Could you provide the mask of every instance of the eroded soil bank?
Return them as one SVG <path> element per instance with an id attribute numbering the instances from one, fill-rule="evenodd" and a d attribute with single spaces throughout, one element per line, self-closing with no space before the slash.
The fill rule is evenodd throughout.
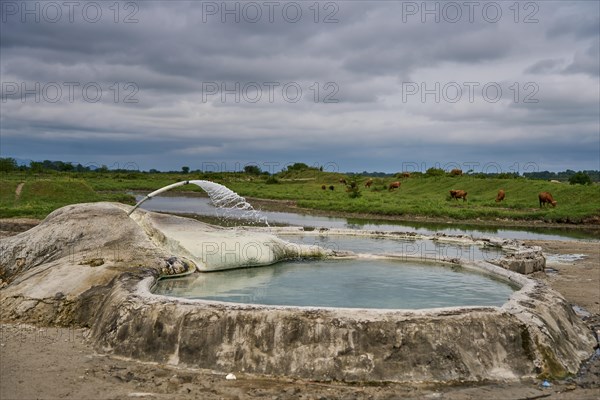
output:
<path id="1" fill-rule="evenodd" d="M 274 399 L 301 398 L 305 399 L 336 398 L 371 398 L 375 399 L 400 398 L 439 398 L 462 399 L 498 398 L 515 399 L 551 398 L 560 399 L 596 399 L 600 394 L 600 364 L 599 359 L 584 367 L 582 375 L 560 382 L 553 382 L 551 388 L 539 388 L 540 381 L 530 380 L 520 382 L 449 386 L 429 386 L 387 383 L 364 386 L 359 384 L 325 383 L 286 379 L 277 379 L 237 374 L 237 381 L 225 380 L 225 373 L 215 373 L 206 370 L 184 369 L 155 364 L 135 362 L 96 354 L 82 339 L 89 332 L 81 329 L 43 328 L 24 325 L 3 324 L 0 337 L 0 398 L 90 398 L 109 399 L 141 397 L 167 399 L 257 398 Z M 558 271 L 547 276 L 539 274 L 538 278 L 545 280 L 568 300 L 594 313 L 585 320 L 593 327 L 600 319 L 599 309 L 600 250 L 596 242 L 535 242 L 550 254 L 582 254 L 586 256 L 568 263 L 548 261 L 548 267 Z"/>

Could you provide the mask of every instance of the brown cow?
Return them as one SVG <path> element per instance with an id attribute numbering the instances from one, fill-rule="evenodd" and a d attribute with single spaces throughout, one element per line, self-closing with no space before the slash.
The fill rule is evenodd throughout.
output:
<path id="1" fill-rule="evenodd" d="M 463 190 L 450 190 L 451 199 L 452 198 L 457 200 L 460 198 L 464 199 L 463 200 L 463 202 L 467 200 L 467 192 Z"/>
<path id="2" fill-rule="evenodd" d="M 396 189 L 400 188 L 401 184 L 401 182 L 397 181 L 389 184 L 388 190 L 391 191 L 395 189 Z"/>
<path id="3" fill-rule="evenodd" d="M 450 171 L 450 175 L 455 176 L 459 176 L 463 174 L 463 171 L 460 169 L 453 169 Z"/>
<path id="4" fill-rule="evenodd" d="M 322 190 L 326 190 L 327 188 L 327 186 L 323 184 L 321 187 Z"/>
<path id="5" fill-rule="evenodd" d="M 403 172 L 402 175 L 403 178 L 408 178 L 412 175 L 411 174 L 407 172 Z"/>
<path id="6" fill-rule="evenodd" d="M 347 181 L 343 178 L 342 177 L 339 181 L 339 183 L 346 185 L 347 183 Z"/>
<path id="7" fill-rule="evenodd" d="M 538 195 L 540 206 L 540 208 L 547 203 L 551 204 L 554 208 L 555 207 L 557 203 L 549 192 L 542 192 Z"/>
<path id="8" fill-rule="evenodd" d="M 373 183 L 373 181 L 370 177 L 369 180 L 365 183 L 365 187 L 370 188 Z"/>
<path id="9" fill-rule="evenodd" d="M 505 198 L 505 191 L 501 189 L 498 192 L 495 202 L 500 202 L 504 200 Z"/>

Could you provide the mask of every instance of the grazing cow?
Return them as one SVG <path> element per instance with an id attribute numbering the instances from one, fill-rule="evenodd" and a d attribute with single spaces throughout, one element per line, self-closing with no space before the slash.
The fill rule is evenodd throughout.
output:
<path id="1" fill-rule="evenodd" d="M 452 198 L 457 200 L 460 198 L 464 199 L 463 200 L 463 202 L 467 200 L 467 192 L 463 190 L 450 190 L 451 199 Z"/>
<path id="2" fill-rule="evenodd" d="M 326 190 L 327 188 L 327 186 L 323 184 L 321 187 L 322 190 Z"/>
<path id="3" fill-rule="evenodd" d="M 369 180 L 365 183 L 365 187 L 370 188 L 373 183 L 373 181 L 370 177 Z"/>
<path id="4" fill-rule="evenodd" d="M 333 191 L 335 189 L 334 185 L 330 185 L 329 188 L 329 190 Z"/>
<path id="5" fill-rule="evenodd" d="M 539 200 L 540 208 L 548 203 L 555 207 L 557 203 L 549 192 L 540 192 L 538 196 Z"/>
<path id="6" fill-rule="evenodd" d="M 347 183 L 347 181 L 343 178 L 342 177 L 339 181 L 340 183 L 346 185 Z"/>
<path id="7" fill-rule="evenodd" d="M 450 175 L 455 176 L 459 176 L 463 174 L 463 171 L 460 169 L 453 169 L 450 171 Z"/>
<path id="8" fill-rule="evenodd" d="M 411 174 L 407 172 L 403 172 L 402 175 L 403 178 L 408 178 L 412 175 Z"/>
<path id="9" fill-rule="evenodd" d="M 388 190 L 391 191 L 395 189 L 396 189 L 400 188 L 401 184 L 401 182 L 397 181 L 389 184 Z"/>
<path id="10" fill-rule="evenodd" d="M 505 198 L 505 191 L 501 189 L 498 192 L 495 202 L 500 202 L 504 200 Z"/>

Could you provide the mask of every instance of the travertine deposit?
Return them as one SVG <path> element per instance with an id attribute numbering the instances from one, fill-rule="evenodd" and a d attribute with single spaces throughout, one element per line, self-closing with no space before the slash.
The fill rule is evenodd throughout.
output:
<path id="1" fill-rule="evenodd" d="M 113 203 L 96 203 L 67 206 L 52 213 L 38 226 L 26 232 L 0 241 L 0 278 L 9 283 L 0 293 L 1 319 L 52 325 L 86 326 L 92 329 L 91 341 L 99 350 L 136 359 L 207 368 L 228 372 L 240 371 L 326 380 L 371 381 L 456 381 L 507 380 L 536 375 L 559 377 L 575 373 L 583 360 L 591 355 L 595 340 L 564 299 L 542 283 L 510 270 L 524 258 L 538 267 L 522 267 L 524 273 L 543 265 L 534 248 L 526 248 L 515 242 L 490 244 L 505 246 L 509 255 L 495 265 L 485 261 L 440 260 L 493 274 L 521 287 L 504 306 L 432 309 L 419 311 L 348 309 L 264 306 L 177 299 L 152 294 L 150 288 L 162 276 L 267 264 L 294 257 L 337 257 L 336 253 L 317 248 L 290 244 L 267 232 L 220 228 L 183 218 L 152 213 L 140 210 L 128 217 L 129 206 Z M 469 240 L 465 238 L 445 237 L 438 240 Z"/>

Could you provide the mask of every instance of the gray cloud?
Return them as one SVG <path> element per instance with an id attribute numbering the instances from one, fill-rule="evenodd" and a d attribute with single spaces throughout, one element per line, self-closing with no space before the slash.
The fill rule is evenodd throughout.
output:
<path id="1" fill-rule="evenodd" d="M 584 51 L 579 50 L 575 53 L 573 61 L 564 71 L 566 73 L 584 73 L 597 77 L 600 73 L 600 42 L 597 37 L 588 48 Z"/>
<path id="2" fill-rule="evenodd" d="M 422 2 L 321 2 L 315 15 L 314 3 L 299 3 L 303 14 L 296 23 L 285 19 L 280 10 L 292 3 L 279 3 L 271 22 L 264 6 L 259 21 L 252 24 L 244 13 L 236 23 L 231 15 L 207 14 L 207 9 L 222 2 L 137 2 L 136 23 L 122 23 L 131 10 L 122 2 L 117 24 L 108 3 L 102 3 L 102 18 L 96 23 L 87 22 L 80 12 L 71 23 L 65 16 L 55 23 L 44 20 L 21 22 L 20 15 L 2 15 L 0 26 L 1 125 L 2 155 L 28 159 L 58 159 L 109 164 L 132 162 L 143 168 L 177 169 L 184 164 L 196 169 L 208 161 L 227 164 L 299 161 L 337 165 L 340 170 L 399 170 L 403 161 L 430 164 L 469 161 L 502 163 L 505 168 L 515 163 L 536 162 L 541 169 L 585 169 L 598 167 L 599 97 L 599 6 L 597 2 L 539 2 L 538 9 L 522 7 L 517 17 L 507 3 L 499 3 L 503 16 L 496 22 L 489 22 L 479 6 L 470 22 L 466 9 L 456 23 L 443 13 L 445 3 L 439 3 L 439 21 L 421 11 L 407 14 L 406 6 Z M 458 102 L 449 101 L 446 93 L 417 94 L 404 98 L 407 81 L 429 89 L 451 83 L 477 82 L 479 86 L 471 102 L 466 91 Z M 499 84 L 503 94 L 497 102 L 489 101 L 480 90 L 487 83 Z M 102 90 L 102 97 L 93 103 L 81 89 L 91 82 Z M 531 85 L 536 85 L 535 102 L 525 102 Z M 79 83 L 71 100 L 65 82 Z M 53 81 L 64 91 L 54 103 Z M 39 83 L 38 95 L 28 92 L 24 100 L 20 88 L 35 89 Z M 228 7 L 247 7 L 246 3 L 228 2 Z M 328 15 L 338 22 L 323 22 Z"/>

